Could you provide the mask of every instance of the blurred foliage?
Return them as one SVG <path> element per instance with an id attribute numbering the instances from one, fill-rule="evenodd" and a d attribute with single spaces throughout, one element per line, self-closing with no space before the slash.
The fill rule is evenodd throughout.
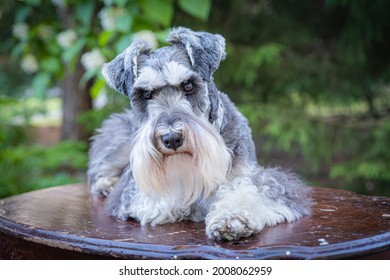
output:
<path id="1" fill-rule="evenodd" d="M 100 108 L 96 108 L 93 110 L 88 111 L 79 116 L 79 120 L 86 128 L 89 134 L 90 133 L 92 136 L 101 125 L 103 121 L 109 117 L 113 113 L 120 113 L 129 108 L 129 101 L 128 97 L 115 93 L 113 90 L 110 95 L 109 93 L 107 103 L 104 107 Z"/>
<path id="2" fill-rule="evenodd" d="M 373 104 L 380 94 L 377 87 L 388 84 L 390 70 L 388 62 L 390 58 L 390 40 L 385 36 L 390 30 L 390 23 L 387 16 L 390 10 L 390 2 L 358 0 L 344 1 L 307 1 L 301 4 L 291 0 L 282 1 L 278 0 L 246 1 L 244 6 L 240 1 L 226 0 L 228 1 L 215 1 L 215 8 L 210 18 L 214 31 L 223 33 L 228 40 L 229 56 L 217 73 L 217 78 L 224 89 L 232 94 L 232 98 L 241 103 L 254 100 L 277 103 L 291 100 L 297 92 L 302 98 L 316 102 L 326 103 L 332 106 L 339 103 L 348 105 L 353 102 L 363 100 L 374 107 L 372 112 L 380 110 Z M 227 13 L 232 17 L 226 17 Z"/>
<path id="3" fill-rule="evenodd" d="M 21 72 L 19 67 L 9 61 L 5 59 L 0 59 L 0 85 L 1 83 L 0 92 L 0 97 L 12 97 L 14 98 L 22 96 L 27 86 L 31 79 Z M 4 102 L 4 100 L 0 100 L 0 102 Z"/>
<path id="4" fill-rule="evenodd" d="M 63 142 L 51 147 L 45 147 L 30 143 L 32 135 L 31 129 L 28 125 L 31 115 L 37 112 L 37 108 L 26 108 L 25 104 L 10 98 L 0 98 L 0 168 L 1 172 L 0 181 L 0 197 L 3 197 L 24 192 L 56 185 L 85 181 L 85 172 L 87 160 L 87 144 L 82 142 Z M 25 119 L 20 120 L 21 110 L 24 110 Z M 30 110 L 30 114 L 26 112 Z"/>
<path id="5" fill-rule="evenodd" d="M 11 195 L 42 188 L 59 185 L 85 181 L 85 176 L 83 171 L 86 167 L 87 158 L 86 153 L 88 144 L 80 142 L 62 142 L 57 145 L 50 147 L 46 147 L 35 145 L 19 145 L 0 149 L 0 168 L 2 172 L 0 179 L 0 197 Z"/>
<path id="6" fill-rule="evenodd" d="M 152 46 L 157 47 L 159 38 L 165 40 L 165 35 L 168 31 L 173 17 L 176 5 L 185 13 L 201 20 L 207 20 L 210 10 L 212 0 L 199 0 L 195 1 L 181 0 L 177 1 L 169 0 L 107 0 L 103 1 L 87 0 L 76 0 L 72 1 L 60 0 L 53 1 L 35 0 L 25 0 L 18 3 L 5 2 L 3 9 L 7 10 L 10 6 L 14 8 L 13 41 L 8 45 L 12 46 L 11 56 L 21 62 L 21 68 L 32 77 L 31 85 L 34 93 L 38 96 L 44 96 L 48 88 L 58 83 L 64 76 L 68 69 L 62 65 L 69 65 L 71 70 L 78 66 L 79 60 L 86 70 L 80 86 L 85 86 L 89 80 L 93 80 L 91 94 L 94 99 L 106 85 L 99 71 L 103 63 L 111 59 L 124 50 L 136 37 L 145 39 L 150 42 Z"/>
<path id="7" fill-rule="evenodd" d="M 330 176 L 333 177 L 342 176 L 348 181 L 352 181 L 355 179 L 365 179 L 369 190 L 372 191 L 372 189 L 376 185 L 383 188 L 383 192 L 390 196 L 390 191 L 388 187 L 388 182 L 390 182 L 390 160 L 390 152 L 389 148 L 390 138 L 390 122 L 387 120 L 382 120 L 373 127 L 365 128 L 353 126 L 352 127 L 348 127 L 344 133 L 351 137 L 345 137 L 346 141 L 343 145 L 348 145 L 349 149 L 346 158 L 343 162 L 336 164 L 331 170 Z"/>
<path id="8" fill-rule="evenodd" d="M 219 33 L 226 38 L 228 56 L 214 76 L 220 90 L 226 92 L 250 121 L 258 151 L 259 162 L 263 165 L 278 163 L 303 175 L 310 184 L 346 188 L 365 194 L 390 195 L 390 148 L 390 51 L 390 20 L 390 0 L 346 0 L 303 1 L 283 0 L 196 0 L 105 0 L 49 1 L 37 0 L 9 1 L 0 2 L 1 21 L 4 22 L 0 36 L 4 43 L 0 47 L 1 52 L 12 50 L 12 55 L 27 73 L 22 75 L 9 62 L 0 72 L 0 82 L 4 82 L 5 89 L 0 89 L 0 95 L 8 96 L 3 105 L 8 109 L 24 89 L 23 84 L 28 83 L 38 96 L 46 96 L 46 89 L 63 78 L 63 63 L 74 65 L 80 59 L 85 68 L 82 86 L 92 81 L 91 95 L 97 101 L 102 95 L 109 99 L 102 105 L 78 117 L 91 134 L 111 112 L 118 112 L 128 107 L 128 100 L 108 89 L 99 72 L 102 63 L 111 59 L 122 50 L 137 36 L 146 39 L 156 46 L 165 44 L 165 39 L 170 27 L 183 25 L 195 29 Z M 44 149 L 26 144 L 29 138 L 24 127 L 12 125 L 9 110 L 4 110 L 8 115 L 0 120 L 1 157 L 0 166 L 10 176 L 0 184 L 8 189 L 7 194 L 17 193 L 17 178 L 34 177 L 26 190 L 42 184 L 57 183 L 48 179 L 46 174 L 62 183 L 78 179 L 84 168 L 86 147 L 79 143 L 70 143 Z M 72 11 L 67 28 L 58 17 L 61 3 L 65 3 Z M 36 157 L 53 156 L 67 158 L 68 153 L 75 159 L 67 167 L 61 160 L 45 163 Z M 96 64 L 83 63 L 83 57 L 93 57 Z M 73 41 L 66 48 L 61 37 Z M 14 112 L 14 117 L 29 110 Z M 28 121 L 30 113 L 25 113 L 23 118 Z M 5 26 L 13 26 L 13 33 Z M 31 164 L 38 168 L 28 168 Z M 43 36 L 51 32 L 51 36 Z"/>
<path id="9" fill-rule="evenodd" d="M 390 195 L 389 181 L 390 153 L 389 147 L 390 139 L 390 121 L 385 119 L 375 122 L 369 119 L 363 120 L 346 120 L 342 117 L 334 116 L 325 118 L 311 115 L 310 113 L 284 105 L 276 106 L 272 104 L 247 104 L 239 106 L 241 111 L 248 119 L 255 135 L 258 140 L 258 157 L 261 165 L 268 165 L 275 160 L 268 155 L 275 156 L 278 150 L 288 154 L 281 158 L 288 163 L 279 162 L 283 167 L 294 170 L 305 177 L 306 181 L 313 185 L 317 185 L 322 182 L 324 187 L 338 187 L 365 194 Z M 328 179 L 322 180 L 318 178 L 323 176 L 324 168 Z"/>
<path id="10" fill-rule="evenodd" d="M 228 57 L 216 73 L 216 82 L 240 107 L 251 123 L 260 152 L 258 156 L 261 163 L 267 165 L 267 153 L 278 151 L 288 152 L 287 165 L 306 177 L 313 184 L 318 184 L 316 180 L 325 175 L 328 186 L 349 188 L 361 193 L 390 195 L 389 178 L 390 156 L 388 152 L 390 115 L 390 39 L 387 35 L 390 31 L 388 16 L 390 12 L 390 2 L 383 0 L 376 1 L 360 0 L 335 0 L 298 2 L 290 0 L 275 0 L 245 1 L 245 5 L 240 1 L 229 0 L 225 1 L 215 0 L 208 25 L 210 30 L 224 34 L 228 41 Z"/>

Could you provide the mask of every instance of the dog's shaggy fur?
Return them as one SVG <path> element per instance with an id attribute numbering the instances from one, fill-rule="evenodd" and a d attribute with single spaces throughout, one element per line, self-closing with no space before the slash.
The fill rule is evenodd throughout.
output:
<path id="1" fill-rule="evenodd" d="M 135 41 L 122 53 L 103 67 L 103 74 L 109 86 L 130 98 L 132 110 L 121 114 L 115 114 L 105 121 L 93 140 L 90 150 L 88 177 L 91 192 L 107 196 L 107 210 L 113 216 L 121 220 L 133 218 L 144 224 L 156 225 L 184 220 L 205 221 L 207 237 L 219 240 L 235 240 L 258 232 L 267 226 L 272 226 L 285 221 L 290 222 L 310 213 L 310 201 L 306 187 L 296 176 L 276 168 L 265 168 L 258 165 L 255 155 L 255 148 L 247 121 L 225 94 L 218 91 L 213 81 L 213 74 L 225 56 L 225 41 L 223 37 L 204 32 L 195 32 L 185 28 L 178 28 L 171 31 L 168 37 L 169 46 L 152 51 L 145 41 Z"/>

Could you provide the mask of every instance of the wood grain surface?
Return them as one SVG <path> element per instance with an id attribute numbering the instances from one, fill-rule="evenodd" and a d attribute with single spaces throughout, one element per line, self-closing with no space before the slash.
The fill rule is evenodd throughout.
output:
<path id="1" fill-rule="evenodd" d="M 117 221 L 104 212 L 104 199 L 89 194 L 85 184 L 78 184 L 50 188 L 32 192 L 0 200 L 0 258 L 5 259 L 110 259 L 114 258 L 127 259 L 335 259 L 369 257 L 390 258 L 390 197 L 363 196 L 347 191 L 323 188 L 312 188 L 314 204 L 312 215 L 291 223 L 283 223 L 277 226 L 265 229 L 261 232 L 249 238 L 233 242 L 216 242 L 206 238 L 204 223 L 182 222 L 158 226 L 142 226 L 134 220 L 126 222 Z"/>

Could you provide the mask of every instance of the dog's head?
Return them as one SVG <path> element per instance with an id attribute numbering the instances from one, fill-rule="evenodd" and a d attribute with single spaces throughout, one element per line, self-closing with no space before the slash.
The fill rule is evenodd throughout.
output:
<path id="1" fill-rule="evenodd" d="M 170 168 L 168 162 L 175 166 L 176 170 L 182 168 L 185 158 L 203 171 L 205 177 L 212 177 L 209 181 L 220 181 L 222 176 L 214 175 L 222 173 L 224 178 L 230 163 L 230 156 L 219 133 L 223 116 L 223 110 L 220 103 L 219 94 L 214 85 L 212 76 L 225 56 L 225 41 L 222 36 L 203 32 L 195 32 L 183 27 L 171 30 L 167 40 L 172 45 L 152 51 L 151 47 L 144 41 L 135 41 L 122 53 L 109 63 L 105 64 L 103 68 L 103 74 L 109 86 L 130 98 L 133 111 L 139 119 L 141 126 L 136 136 L 131 157 L 133 170 L 135 174 L 138 166 L 145 172 L 145 168 L 149 167 L 148 178 L 144 178 L 140 175 L 134 174 L 139 185 L 151 185 L 155 187 L 162 182 L 164 169 Z M 220 171 L 210 175 L 211 169 L 216 170 L 220 166 Z M 152 169 L 156 172 L 155 176 L 151 176 Z M 173 160 L 176 156 L 180 156 L 180 160 Z M 156 181 L 151 183 L 153 177 Z"/>
<path id="2" fill-rule="evenodd" d="M 142 69 L 150 63 L 144 63 L 150 60 L 163 60 L 167 62 L 171 60 L 190 68 L 199 74 L 207 81 L 211 80 L 212 75 L 219 66 L 220 62 L 225 58 L 225 41 L 223 37 L 217 34 L 212 34 L 205 32 L 195 32 L 187 28 L 179 27 L 171 31 L 168 36 L 167 41 L 172 44 L 172 47 L 167 47 L 152 51 L 151 47 L 146 41 L 138 40 L 134 42 L 111 62 L 104 65 L 103 70 L 103 74 L 109 86 L 121 93 L 131 97 L 133 85 L 140 75 Z M 155 65 L 148 65 L 152 67 Z"/>
<path id="3" fill-rule="evenodd" d="M 146 41 L 140 40 L 134 42 L 112 61 L 104 65 L 102 72 L 109 86 L 130 98 L 132 107 L 139 114 L 141 119 L 147 118 L 149 113 L 146 109 L 150 102 L 166 90 L 175 91 L 188 100 L 196 110 L 210 113 L 210 121 L 216 121 L 216 113 L 213 109 L 218 110 L 218 104 L 213 92 L 209 92 L 208 84 L 213 81 L 212 75 L 219 66 L 220 62 L 225 58 L 225 40 L 221 35 L 204 32 L 195 32 L 183 27 L 171 30 L 167 40 L 172 46 L 162 48 L 152 51 L 151 47 Z"/>

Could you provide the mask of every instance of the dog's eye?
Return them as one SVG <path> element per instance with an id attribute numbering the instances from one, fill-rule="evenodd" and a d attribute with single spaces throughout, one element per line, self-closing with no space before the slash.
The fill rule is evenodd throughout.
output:
<path id="1" fill-rule="evenodd" d="M 149 100 L 152 99 L 154 91 L 150 90 L 143 90 L 141 94 L 143 99 L 145 100 Z"/>
<path id="2" fill-rule="evenodd" d="M 182 86 L 183 90 L 187 93 L 191 93 L 194 89 L 194 84 L 191 82 L 186 82 L 182 84 Z"/>

